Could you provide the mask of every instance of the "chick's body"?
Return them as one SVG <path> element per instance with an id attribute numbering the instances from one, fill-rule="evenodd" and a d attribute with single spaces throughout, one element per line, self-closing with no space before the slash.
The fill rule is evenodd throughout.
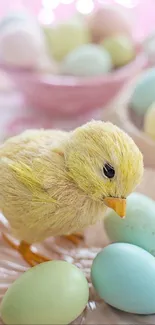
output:
<path id="1" fill-rule="evenodd" d="M 8 219 L 15 237 L 30 243 L 41 241 L 47 237 L 52 236 L 66 234 L 81 230 L 86 226 L 95 222 L 99 218 L 99 214 L 103 215 L 105 207 L 103 203 L 98 203 L 93 201 L 84 193 L 78 187 L 70 178 L 66 169 L 64 158 L 61 154 L 61 150 L 69 137 L 69 134 L 61 131 L 44 131 L 36 130 L 23 132 L 22 136 L 13 138 L 6 142 L 0 151 L 0 205 L 4 216 Z M 89 220 L 87 216 L 89 213 Z"/>
<path id="2" fill-rule="evenodd" d="M 19 240 L 23 240 L 30 244 L 41 241 L 48 237 L 67 234 L 77 232 L 82 230 L 87 226 L 94 223 L 98 220 L 103 217 L 106 207 L 103 200 L 104 197 L 126 197 L 140 181 L 143 173 L 143 161 L 142 156 L 139 150 L 132 140 L 122 131 L 118 128 L 110 123 L 105 123 L 100 122 L 91 122 L 79 128 L 72 132 L 51 131 L 37 130 L 27 131 L 20 135 L 6 141 L 0 148 L 0 209 L 9 222 L 13 233 Z M 115 176 L 113 180 L 106 177 L 103 173 L 103 167 L 107 163 L 112 165 L 115 170 Z"/>

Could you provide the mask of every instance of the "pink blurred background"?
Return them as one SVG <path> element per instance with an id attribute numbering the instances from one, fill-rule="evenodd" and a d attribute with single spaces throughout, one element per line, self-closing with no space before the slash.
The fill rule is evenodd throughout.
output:
<path id="1" fill-rule="evenodd" d="M 91 12 L 95 7 L 104 4 L 118 4 L 128 11 L 128 14 L 132 16 L 132 25 L 134 36 L 138 41 L 144 40 L 146 36 L 155 29 L 155 0 L 100 0 L 25 0 L 0 0 L 0 17 L 13 10 L 18 10 L 25 7 L 32 13 L 36 15 L 40 21 L 46 24 L 51 24 L 58 20 L 63 20 L 74 14 L 76 9 L 80 12 L 87 14 Z M 11 90 L 13 94 L 8 96 L 8 92 L 6 95 L 0 93 L 0 107 L 2 112 L 0 124 L 0 134 L 2 131 L 4 137 L 20 132 L 24 129 L 32 127 L 44 127 L 73 128 L 82 123 L 83 123 L 92 118 L 103 118 L 103 106 L 91 114 L 84 114 L 74 117 L 74 116 L 68 120 L 64 121 L 64 117 L 59 116 L 58 122 L 51 117 L 50 120 L 43 111 L 44 115 L 40 117 L 35 111 L 31 110 L 31 105 L 23 106 L 23 97 L 20 92 L 16 93 Z M 2 92 L 4 88 L 8 91 L 3 78 L 3 76 L 0 81 L 1 81 Z"/>
<path id="2" fill-rule="evenodd" d="M 36 15 L 46 22 L 52 22 L 55 20 L 67 19 L 68 16 L 72 15 L 75 11 L 76 6 L 80 8 L 85 12 L 89 12 L 89 8 L 92 9 L 92 0 L 30 0 L 0 0 L 0 16 L 2 16 L 10 10 L 14 9 L 15 10 L 23 7 L 27 7 L 32 13 Z M 97 6 L 101 4 L 110 3 L 116 3 L 121 5 L 129 11 L 129 13 L 133 14 L 133 28 L 136 39 L 137 38 L 143 39 L 150 32 L 155 28 L 155 0 L 98 0 L 94 0 L 94 5 Z"/>

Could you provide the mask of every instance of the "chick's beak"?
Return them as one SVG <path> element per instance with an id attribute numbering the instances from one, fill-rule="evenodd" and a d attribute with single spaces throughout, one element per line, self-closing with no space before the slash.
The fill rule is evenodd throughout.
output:
<path id="1" fill-rule="evenodd" d="M 122 218 L 124 218 L 126 214 L 126 199 L 116 198 L 110 197 L 108 197 L 104 199 L 104 201 L 105 205 L 112 209 Z"/>

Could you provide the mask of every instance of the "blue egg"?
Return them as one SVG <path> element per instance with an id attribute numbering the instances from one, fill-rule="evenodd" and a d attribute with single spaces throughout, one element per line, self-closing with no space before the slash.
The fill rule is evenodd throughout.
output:
<path id="1" fill-rule="evenodd" d="M 135 192 L 128 196 L 127 201 L 127 208 L 126 215 L 125 219 L 119 218 L 116 213 L 112 210 L 105 216 L 104 221 L 104 227 L 107 234 L 109 238 L 112 242 L 121 242 L 133 244 L 139 246 L 147 251 L 153 255 L 155 255 L 155 202 L 150 198 L 140 193 Z"/>
<path id="2" fill-rule="evenodd" d="M 132 96 L 130 100 L 130 105 L 135 112 L 139 115 L 143 115 L 145 114 L 147 110 L 155 100 L 155 68 L 151 68 L 144 72 L 143 73 L 140 77 L 140 79 L 138 80 L 134 90 Z"/>
<path id="3" fill-rule="evenodd" d="M 99 296 L 108 304 L 118 309 L 126 312 L 146 315 L 155 313 L 155 258 L 146 251 L 139 247 L 134 245 L 122 243 L 116 243 L 110 245 L 105 248 L 98 254 L 93 262 L 91 273 L 92 282 Z"/>

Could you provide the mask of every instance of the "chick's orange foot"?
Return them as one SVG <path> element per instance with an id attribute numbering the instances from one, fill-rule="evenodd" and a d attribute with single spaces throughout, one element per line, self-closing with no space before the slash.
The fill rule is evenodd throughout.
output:
<path id="1" fill-rule="evenodd" d="M 49 261 L 49 259 L 42 255 L 37 253 L 35 253 L 31 250 L 31 246 L 25 242 L 23 241 L 18 245 L 13 241 L 5 234 L 3 234 L 3 237 L 4 239 L 7 243 L 10 246 L 14 249 L 18 251 L 26 262 L 31 266 L 34 266 L 41 263 Z"/>
<path id="2" fill-rule="evenodd" d="M 17 244 L 5 234 L 3 232 L 3 238 L 8 245 L 15 250 L 18 251 L 23 258 L 30 266 L 34 266 L 41 263 L 51 260 L 44 256 L 38 253 L 33 252 L 30 244 L 26 243 L 25 241 L 21 241 L 19 245 Z M 82 234 L 77 233 L 75 234 L 69 235 L 65 235 L 64 238 L 70 241 L 75 245 L 79 245 L 84 238 Z"/>

